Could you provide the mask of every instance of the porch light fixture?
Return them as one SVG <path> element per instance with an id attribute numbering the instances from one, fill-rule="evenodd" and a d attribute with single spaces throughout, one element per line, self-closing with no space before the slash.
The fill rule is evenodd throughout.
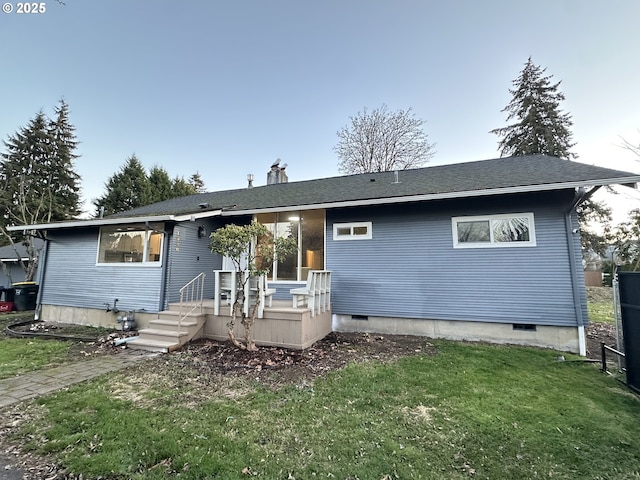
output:
<path id="1" fill-rule="evenodd" d="M 204 238 L 206 235 L 206 229 L 204 225 L 202 225 L 198 227 L 198 237 L 200 238 Z"/>
<path id="2" fill-rule="evenodd" d="M 296 222 L 300 221 L 300 217 L 298 216 L 292 216 L 288 217 L 288 219 L 290 222 Z"/>

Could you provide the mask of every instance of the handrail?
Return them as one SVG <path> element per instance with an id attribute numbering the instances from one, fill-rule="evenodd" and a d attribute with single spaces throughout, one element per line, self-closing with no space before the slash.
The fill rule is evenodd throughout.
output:
<path id="1" fill-rule="evenodd" d="M 180 289 L 180 303 L 179 312 L 178 329 L 180 332 L 182 320 L 197 309 L 199 308 L 201 313 L 203 313 L 204 280 L 206 276 L 204 272 L 198 275 Z M 183 309 L 190 307 L 190 308 L 186 313 Z"/>

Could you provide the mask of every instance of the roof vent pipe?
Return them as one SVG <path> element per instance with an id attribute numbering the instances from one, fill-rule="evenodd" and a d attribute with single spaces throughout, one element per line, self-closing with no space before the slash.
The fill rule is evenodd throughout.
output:
<path id="1" fill-rule="evenodd" d="M 247 173 L 247 178 L 248 184 L 247 188 L 253 188 L 254 175 L 250 173 L 248 175 Z"/>
<path id="2" fill-rule="evenodd" d="M 398 170 L 394 170 L 394 182 L 392 183 L 400 183 L 399 180 L 399 172 Z"/>

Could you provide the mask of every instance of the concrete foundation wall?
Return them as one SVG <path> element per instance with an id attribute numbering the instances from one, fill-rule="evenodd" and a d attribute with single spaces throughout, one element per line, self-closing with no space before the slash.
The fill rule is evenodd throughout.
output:
<path id="1" fill-rule="evenodd" d="M 112 312 L 108 312 L 104 309 L 96 309 L 81 307 L 74 307 L 42 304 L 39 317 L 40 320 L 88 326 L 111 328 L 119 329 L 122 327 L 116 322 L 116 318 L 120 315 L 125 315 L 124 310 L 117 313 Z M 147 328 L 151 319 L 158 319 L 158 313 L 145 313 L 135 312 L 135 318 L 138 328 Z"/>
<path id="2" fill-rule="evenodd" d="M 578 331 L 577 327 L 536 326 L 536 330 L 514 330 L 512 324 L 501 324 L 497 323 L 441 320 L 379 317 L 370 317 L 366 319 L 353 319 L 351 315 L 334 315 L 333 324 L 333 330 L 340 332 L 363 332 L 383 334 L 414 335 L 454 340 L 479 341 L 501 344 L 509 344 L 551 348 L 563 351 L 579 353 Z"/>
<path id="3" fill-rule="evenodd" d="M 309 310 L 294 315 L 287 312 L 270 312 L 273 318 L 257 319 L 254 328 L 254 337 L 258 345 L 273 345 L 294 349 L 303 349 L 309 347 L 332 331 L 345 332 L 362 332 L 383 334 L 414 335 L 455 340 L 480 341 L 502 344 L 522 345 L 556 349 L 575 353 L 579 352 L 578 331 L 576 327 L 536 326 L 536 330 L 514 330 L 512 325 L 495 323 L 382 317 L 369 317 L 365 320 L 353 319 L 351 315 L 331 315 L 328 311 L 311 318 Z M 116 318 L 125 312 L 114 313 L 96 309 L 50 305 L 43 305 L 39 318 L 43 320 L 91 326 L 99 326 L 119 329 Z M 209 314 L 203 329 L 203 337 L 224 341 L 228 340 L 227 329 L 228 316 L 216 316 Z M 150 320 L 159 318 L 157 314 L 136 312 L 135 317 L 139 329 L 148 328 Z M 237 338 L 243 339 L 244 329 L 238 322 L 234 331 Z"/>

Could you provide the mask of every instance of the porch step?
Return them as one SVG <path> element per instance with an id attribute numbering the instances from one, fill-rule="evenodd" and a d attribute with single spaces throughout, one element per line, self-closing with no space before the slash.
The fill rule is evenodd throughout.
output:
<path id="1" fill-rule="evenodd" d="M 152 328 L 143 329 L 138 332 L 140 337 L 144 339 L 149 339 L 153 340 L 169 342 L 180 343 L 180 339 L 189 335 L 188 331 L 166 330 Z"/>
<path id="2" fill-rule="evenodd" d="M 149 321 L 149 328 L 139 330 L 139 338 L 133 341 L 127 342 L 128 346 L 134 349 L 141 349 L 166 353 L 175 350 L 179 348 L 197 336 L 202 334 L 202 328 L 206 319 L 206 315 L 199 313 L 193 313 L 184 318 L 180 322 L 180 316 L 179 312 L 173 311 L 164 311 L 158 313 L 158 318 Z"/>
<path id="3" fill-rule="evenodd" d="M 138 339 L 129 341 L 127 344 L 128 347 L 136 349 L 156 352 L 167 353 L 179 347 L 179 343 L 155 340 L 147 338 L 140 338 Z"/>
<path id="4" fill-rule="evenodd" d="M 176 331 L 180 328 L 189 331 L 192 327 L 196 327 L 200 324 L 197 320 L 188 318 L 184 319 L 179 323 L 178 318 L 160 318 L 158 319 L 154 319 L 149 322 L 150 327 L 157 330 Z M 202 319 L 204 322 L 204 315 Z"/>

